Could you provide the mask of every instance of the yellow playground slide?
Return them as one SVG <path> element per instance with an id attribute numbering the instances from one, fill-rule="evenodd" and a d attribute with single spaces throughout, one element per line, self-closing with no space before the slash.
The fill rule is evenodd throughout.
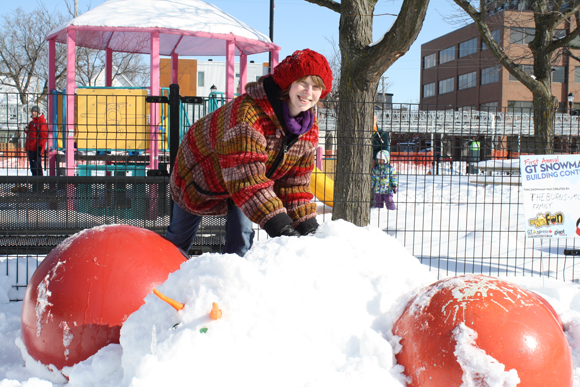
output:
<path id="1" fill-rule="evenodd" d="M 317 198 L 322 202 L 327 205 L 331 207 L 333 206 L 333 202 L 334 184 L 333 180 L 329 178 L 319 169 L 316 166 L 313 172 L 312 171 L 310 186 L 312 191 Z"/>

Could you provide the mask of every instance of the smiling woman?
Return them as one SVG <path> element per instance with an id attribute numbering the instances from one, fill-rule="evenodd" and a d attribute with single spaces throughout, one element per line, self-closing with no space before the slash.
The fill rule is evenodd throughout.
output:
<path id="1" fill-rule="evenodd" d="M 314 167 L 315 150 L 318 143 L 318 126 L 314 109 L 317 102 L 332 90 L 332 72 L 325 57 L 312 50 L 305 49 L 294 52 L 275 67 L 273 73 L 247 85 L 245 93 L 197 122 L 189 129 L 180 146 L 171 178 L 171 192 L 175 203 L 172 221 L 165 236 L 184 251 L 189 249 L 203 215 L 226 215 L 226 237 L 223 252 L 243 256 L 252 245 L 254 233 L 251 223 L 256 223 L 272 237 L 305 235 L 315 232 L 318 227 L 315 204 L 311 203 L 313 196 L 310 189 L 311 174 Z"/>
<path id="2" fill-rule="evenodd" d="M 324 88 L 324 83 L 320 77 L 316 76 L 307 76 L 293 82 L 288 93 L 288 98 L 286 101 L 289 111 L 291 117 L 295 117 L 302 112 L 304 112 L 316 105 Z"/>

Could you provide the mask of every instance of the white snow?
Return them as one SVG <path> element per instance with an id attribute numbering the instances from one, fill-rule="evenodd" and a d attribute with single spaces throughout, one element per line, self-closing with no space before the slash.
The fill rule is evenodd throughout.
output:
<path id="1" fill-rule="evenodd" d="M 462 383 L 461 387 L 516 387 L 520 382 L 518 375 L 517 370 L 513 369 L 505 372 L 505 366 L 492 357 L 486 354 L 484 350 L 478 348 L 475 342 L 477 338 L 477 332 L 467 326 L 462 321 L 453 331 L 453 336 L 457 343 L 454 353 L 463 372 Z"/>
<path id="2" fill-rule="evenodd" d="M 418 290 L 436 281 L 435 276 L 392 237 L 373 226 L 361 228 L 343 221 L 326 221 L 313 236 L 259 240 L 243 259 L 235 255 L 207 254 L 189 260 L 158 289 L 166 295 L 186 305 L 179 312 L 152 294 L 146 297 L 145 304 L 128 318 L 121 330 L 121 343 L 109 345 L 85 361 L 63 370 L 70 386 L 148 386 L 171 385 L 229 386 L 236 385 L 271 386 L 405 386 L 403 367 L 396 364 L 394 354 L 401 349 L 398 339 L 389 332 L 409 301 Z M 0 386 L 61 386 L 65 378 L 29 358 L 20 338 L 20 313 L 22 302 L 0 304 Z M 580 289 L 578 285 L 545 278 L 508 278 L 540 294 L 552 304 L 564 323 L 573 357 L 575 372 L 575 386 L 580 386 Z M 509 370 L 475 346 L 474 335 L 466 326 L 456 330 L 456 352 L 464 371 L 464 387 L 471 386 L 469 375 L 484 376 L 491 386 L 517 386 L 517 370 Z M 217 302 L 224 315 L 218 320 L 209 319 L 212 302 Z M 8 288 L 0 287 L 0 299 L 7 299 Z"/>

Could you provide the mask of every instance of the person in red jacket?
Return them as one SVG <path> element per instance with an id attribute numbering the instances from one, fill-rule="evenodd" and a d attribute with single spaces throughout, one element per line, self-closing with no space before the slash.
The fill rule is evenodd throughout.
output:
<path id="1" fill-rule="evenodd" d="M 38 106 L 33 106 L 31 110 L 32 119 L 25 130 L 27 137 L 26 142 L 26 146 L 30 169 L 33 176 L 43 176 L 42 163 L 42 156 L 47 144 L 48 134 L 48 129 L 44 115 L 40 113 Z"/>
<path id="2" fill-rule="evenodd" d="M 194 123 L 182 140 L 176 159 L 170 182 L 172 197 L 175 203 L 172 220 L 164 236 L 185 252 L 189 250 L 203 215 L 226 216 L 224 252 L 243 256 L 253 243 L 253 223 L 258 224 L 270 237 L 308 235 L 318 228 L 316 217 L 317 204 L 311 203 L 313 195 L 310 189 L 310 179 L 314 166 L 319 137 L 315 108 L 317 102 L 332 90 L 332 72 L 325 57 L 309 49 L 293 52 L 277 66 L 272 73 L 246 85 L 245 93 Z"/>

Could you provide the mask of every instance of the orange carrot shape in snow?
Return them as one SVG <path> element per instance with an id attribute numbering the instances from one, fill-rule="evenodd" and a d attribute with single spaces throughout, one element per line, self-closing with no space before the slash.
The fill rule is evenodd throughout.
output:
<path id="1" fill-rule="evenodd" d="M 173 307 L 178 311 L 184 308 L 185 305 L 174 300 L 164 295 L 156 289 L 153 289 L 153 293 L 159 297 L 162 300 L 166 302 Z"/>
<path id="2" fill-rule="evenodd" d="M 212 309 L 210 313 L 210 318 L 213 318 L 211 319 L 216 320 L 222 317 L 222 312 L 217 303 L 215 302 L 213 302 L 212 307 Z"/>

